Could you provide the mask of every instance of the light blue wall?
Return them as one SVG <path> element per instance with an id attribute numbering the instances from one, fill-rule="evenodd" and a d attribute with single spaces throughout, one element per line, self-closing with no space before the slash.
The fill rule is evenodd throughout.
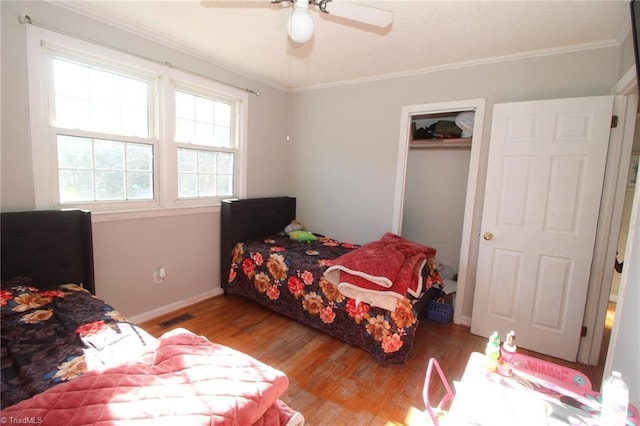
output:
<path id="1" fill-rule="evenodd" d="M 473 66 L 412 76 L 295 93 L 292 97 L 291 119 L 292 125 L 290 193 L 298 197 L 299 215 L 311 228 L 344 240 L 362 243 L 376 238 L 391 227 L 400 129 L 401 106 L 468 99 L 487 98 L 484 138 L 489 134 L 493 103 L 609 94 L 619 75 L 620 47 L 610 47 L 556 55 Z"/>

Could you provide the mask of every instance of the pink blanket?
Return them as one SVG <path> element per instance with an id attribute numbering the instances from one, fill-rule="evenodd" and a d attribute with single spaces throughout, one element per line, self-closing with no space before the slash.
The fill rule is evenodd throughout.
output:
<path id="1" fill-rule="evenodd" d="M 2 411 L 1 418 L 39 419 L 39 423 L 55 425 L 112 424 L 149 424 L 204 425 L 217 424 L 221 425 L 286 424 L 293 415 L 298 414 L 278 399 L 288 387 L 288 380 L 285 374 L 254 359 L 247 355 L 224 346 L 212 343 L 205 338 L 183 330 L 175 330 L 160 337 L 154 356 L 147 362 L 129 363 L 106 369 L 101 372 L 93 371 L 69 382 L 58 385 Z"/>
<path id="2" fill-rule="evenodd" d="M 334 260 L 333 264 L 325 271 L 325 277 L 338 288 L 341 293 L 354 299 L 358 302 L 362 301 L 394 312 L 398 300 L 404 298 L 409 294 L 417 297 L 421 294 L 423 285 L 422 272 L 427 260 L 434 257 L 437 252 L 434 248 L 422 245 L 391 233 L 385 233 L 380 239 L 366 244 Z"/>

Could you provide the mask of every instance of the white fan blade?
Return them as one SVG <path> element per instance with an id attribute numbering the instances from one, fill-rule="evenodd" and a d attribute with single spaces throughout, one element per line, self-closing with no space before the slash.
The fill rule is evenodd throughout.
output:
<path id="1" fill-rule="evenodd" d="M 332 1 L 327 4 L 326 8 L 329 14 L 332 15 L 359 22 L 366 24 L 384 28 L 390 25 L 393 19 L 393 12 L 368 6 L 345 2 L 336 1 Z"/>

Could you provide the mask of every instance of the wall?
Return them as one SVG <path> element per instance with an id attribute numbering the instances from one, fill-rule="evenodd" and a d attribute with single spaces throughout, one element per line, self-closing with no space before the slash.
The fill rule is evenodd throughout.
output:
<path id="1" fill-rule="evenodd" d="M 218 80 L 259 91 L 260 97 L 251 95 L 249 101 L 247 195 L 252 196 L 284 195 L 287 189 L 287 122 L 281 118 L 286 113 L 288 96 L 286 92 L 193 56 L 168 48 L 162 44 L 109 26 L 46 2 L 24 2 L 2 1 L 1 6 L 2 63 L 1 206 L 3 211 L 29 210 L 34 208 L 29 121 L 25 36 L 25 26 L 18 23 L 18 17 L 27 12 L 35 22 L 83 37 L 178 66 Z M 212 207 L 205 213 L 112 221 L 103 217 L 94 217 L 94 244 L 97 295 L 106 299 L 124 314 L 134 318 L 149 312 L 155 313 L 203 295 L 219 291 L 219 209 Z M 153 270 L 161 265 L 167 269 L 167 281 L 161 286 L 153 286 Z"/>
<path id="2" fill-rule="evenodd" d="M 626 72 L 631 66 L 635 66 L 635 46 L 633 40 L 633 36 L 630 30 L 623 40 L 621 44 L 621 53 L 618 68 L 620 74 L 619 77 L 622 77 L 622 73 Z"/>
<path id="3" fill-rule="evenodd" d="M 622 371 L 623 377 L 629 388 L 630 400 L 637 408 L 640 404 L 640 365 L 638 358 L 640 351 L 640 311 L 638 307 L 640 299 L 640 226 L 640 190 L 636 185 L 629 228 L 628 241 L 626 247 L 626 259 L 621 280 L 614 326 L 611 335 L 611 344 L 608 351 L 605 375 L 611 370 Z"/>
<path id="4" fill-rule="evenodd" d="M 372 240 L 391 228 L 398 147 L 400 112 L 403 105 L 481 98 L 487 99 L 483 139 L 488 141 L 493 103 L 609 94 L 618 77 L 620 47 L 609 47 L 556 55 L 500 62 L 421 74 L 413 76 L 298 92 L 292 95 L 292 113 L 291 172 L 290 193 L 298 197 L 298 212 L 308 227 L 339 239 L 360 243 Z M 463 315 L 471 317 L 473 290 L 472 283 L 466 290 L 463 305 Z M 477 192 L 475 206 L 476 221 L 481 212 L 482 191 Z M 480 164 L 486 161 L 486 144 L 484 144 Z M 484 173 L 481 169 L 478 188 L 482 188 Z M 476 226 L 472 231 L 472 237 L 478 238 L 479 232 Z M 470 261 L 471 276 L 476 267 Z"/>
<path id="5" fill-rule="evenodd" d="M 402 235 L 417 242 L 437 248 L 436 258 L 445 265 L 450 266 L 454 273 L 458 273 L 468 174 L 471 150 L 467 149 L 451 150 L 427 149 L 410 149 L 408 153 L 403 214 Z"/>

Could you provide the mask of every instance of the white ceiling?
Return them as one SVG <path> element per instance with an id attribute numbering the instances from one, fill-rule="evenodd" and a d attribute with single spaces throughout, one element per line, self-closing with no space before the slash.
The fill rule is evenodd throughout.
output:
<path id="1" fill-rule="evenodd" d="M 312 6 L 315 33 L 311 41 L 303 46 L 288 40 L 285 22 L 292 9 L 288 3 L 275 5 L 266 0 L 262 2 L 240 0 L 214 7 L 204 7 L 198 0 L 166 1 L 110 1 L 53 2 L 123 28 L 128 29 L 205 58 L 213 62 L 278 87 L 298 89 L 441 69 L 460 65 L 619 44 L 630 29 L 629 2 L 625 0 L 595 1 L 481 1 L 433 1 L 428 0 L 400 1 L 361 1 L 357 2 L 394 12 L 393 24 L 385 29 L 374 28 L 322 13 Z"/>

